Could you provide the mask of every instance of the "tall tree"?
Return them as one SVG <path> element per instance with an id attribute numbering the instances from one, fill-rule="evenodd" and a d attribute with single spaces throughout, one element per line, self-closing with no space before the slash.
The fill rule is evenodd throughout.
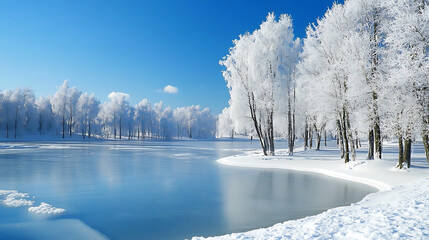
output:
<path id="1" fill-rule="evenodd" d="M 403 162 L 410 166 L 410 152 L 412 140 L 418 135 L 422 136 L 428 162 L 429 163 L 428 135 L 429 109 L 429 87 L 428 83 L 429 69 L 429 59 L 428 55 L 429 43 L 429 13 L 427 0 L 395 0 L 393 1 L 384 1 L 382 6 L 386 9 L 389 21 L 384 26 L 384 31 L 386 35 L 385 43 L 386 55 L 386 62 L 388 77 L 388 83 L 384 89 L 385 93 L 386 105 L 392 105 L 392 95 L 396 95 L 400 101 L 393 101 L 395 107 L 386 107 L 386 111 L 390 118 L 386 119 L 386 125 L 395 131 L 399 137 L 399 141 L 403 138 L 404 144 L 400 141 L 399 146 L 404 145 L 404 160 L 399 160 L 398 166 L 402 167 Z"/>
<path id="2" fill-rule="evenodd" d="M 262 23 L 259 29 L 255 30 L 252 34 L 248 33 L 239 37 L 239 39 L 233 41 L 234 45 L 230 50 L 228 55 L 219 63 L 227 68 L 223 73 L 225 79 L 230 90 L 231 100 L 230 99 L 232 121 L 238 121 L 246 116 L 250 118 L 252 122 L 259 139 L 264 155 L 274 155 L 274 118 L 276 105 L 280 104 L 278 96 L 283 95 L 289 91 L 285 89 L 287 79 L 290 79 L 292 72 L 286 66 L 285 61 L 288 61 L 296 55 L 295 50 L 296 44 L 294 38 L 291 18 L 287 15 L 281 15 L 278 21 L 272 13 L 267 16 L 266 21 Z M 247 112 L 242 110 L 247 108 Z"/>

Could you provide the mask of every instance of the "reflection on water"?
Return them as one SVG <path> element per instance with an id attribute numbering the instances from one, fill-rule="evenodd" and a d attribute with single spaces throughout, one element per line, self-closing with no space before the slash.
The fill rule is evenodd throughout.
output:
<path id="1" fill-rule="evenodd" d="M 56 219 L 76 219 L 91 228 L 112 239 L 178 239 L 189 238 L 196 235 L 216 235 L 268 226 L 290 219 L 294 219 L 318 213 L 332 207 L 349 204 L 358 201 L 375 189 L 359 184 L 341 181 L 316 174 L 279 170 L 263 170 L 225 166 L 215 163 L 216 159 L 241 152 L 237 149 L 258 149 L 257 141 L 182 141 L 96 142 L 40 143 L 23 143 L 24 147 L 19 151 L 0 148 L 0 189 L 15 189 L 21 192 L 27 192 L 36 197 L 36 202 L 44 201 L 67 210 L 65 214 L 57 216 L 41 216 L 30 214 L 23 208 L 12 208 L 0 207 L 0 237 L 7 227 L 19 222 L 32 223 L 48 223 Z M 280 142 L 276 145 L 280 147 L 285 143 Z"/>
<path id="2" fill-rule="evenodd" d="M 364 187 L 350 183 L 340 181 L 321 175 L 283 170 L 263 170 L 259 171 L 255 171 L 253 175 L 247 177 L 232 175 L 222 178 L 225 208 L 224 206 L 224 215 L 227 217 L 229 232 L 243 231 L 268 226 L 267 222 L 260 219 L 270 219 L 270 221 L 278 222 L 302 217 L 319 213 L 329 208 L 349 204 L 361 198 L 367 189 Z"/>

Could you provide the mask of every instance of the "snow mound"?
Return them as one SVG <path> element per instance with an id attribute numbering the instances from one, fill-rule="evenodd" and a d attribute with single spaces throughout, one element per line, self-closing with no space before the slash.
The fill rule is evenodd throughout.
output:
<path id="1" fill-rule="evenodd" d="M 5 205 L 9 207 L 32 206 L 34 202 L 30 200 L 28 200 L 29 196 L 27 193 L 20 193 L 15 190 L 0 190 L 0 197 L 3 197 L 4 195 L 4 199 L 1 202 Z"/>
<path id="2" fill-rule="evenodd" d="M 49 203 L 42 202 L 39 206 L 35 207 L 31 207 L 27 209 L 29 210 L 27 211 L 42 214 L 58 214 L 66 211 L 62 208 L 58 208 L 51 206 L 53 205 L 47 204 Z"/>
<path id="3" fill-rule="evenodd" d="M 391 190 L 374 193 L 369 195 L 359 202 L 350 206 L 332 209 L 318 215 L 297 220 L 287 221 L 265 229 L 259 229 L 243 233 L 237 233 L 216 237 L 212 237 L 207 239 L 238 239 L 242 240 L 257 239 L 370 239 L 428 239 L 429 233 L 429 228 L 427 224 L 427 219 L 429 219 L 429 178 L 424 178 L 411 184 L 395 187 Z M 203 237 L 194 237 L 193 240 L 205 239 Z"/>

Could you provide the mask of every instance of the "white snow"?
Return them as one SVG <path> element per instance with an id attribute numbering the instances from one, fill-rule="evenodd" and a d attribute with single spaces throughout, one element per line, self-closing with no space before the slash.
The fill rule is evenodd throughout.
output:
<path id="1" fill-rule="evenodd" d="M 425 159 L 421 146 L 414 146 L 412 165 L 410 169 L 400 170 L 395 168 L 396 160 L 395 143 L 385 143 L 383 160 L 365 160 L 365 146 L 358 151 L 358 160 L 345 164 L 338 159 L 338 150 L 334 147 L 326 147 L 321 151 L 310 150 L 306 151 L 299 150 L 295 152 L 295 156 L 287 156 L 287 150 L 277 150 L 277 156 L 267 157 L 258 152 L 253 151 L 243 155 L 226 157 L 217 161 L 222 164 L 245 167 L 287 169 L 320 173 L 325 175 L 366 184 L 378 188 L 379 192 L 367 195 L 362 201 L 350 206 L 334 208 L 315 216 L 308 217 L 277 224 L 271 227 L 259 229 L 243 233 L 235 233 L 222 236 L 207 238 L 211 239 L 345 239 L 429 239 L 429 227 L 427 223 L 429 216 L 429 167 Z M 193 237 L 194 240 L 205 239 L 202 237 Z"/>
<path id="2" fill-rule="evenodd" d="M 51 205 L 44 202 L 42 202 L 39 206 L 35 207 L 32 207 L 28 208 L 28 211 L 31 212 L 43 214 L 57 214 L 61 213 L 65 211 L 66 210 L 62 208 L 58 208 L 54 207 Z"/>

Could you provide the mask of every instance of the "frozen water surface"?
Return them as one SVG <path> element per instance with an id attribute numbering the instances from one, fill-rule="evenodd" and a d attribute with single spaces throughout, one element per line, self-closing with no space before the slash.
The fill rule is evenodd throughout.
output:
<path id="1" fill-rule="evenodd" d="M 313 215 L 334 207 L 348 204 L 359 201 L 367 194 L 377 190 L 365 185 L 336 179 L 317 174 L 280 170 L 257 169 L 226 166 L 216 163 L 217 159 L 230 155 L 239 154 L 244 150 L 260 148 L 257 141 L 236 140 L 232 141 L 221 140 L 217 141 L 97 141 L 0 143 L 0 190 L 16 190 L 21 193 L 28 193 L 35 206 L 39 206 L 43 201 L 66 211 L 58 214 L 39 214 L 33 211 L 28 211 L 28 207 L 9 207 L 0 203 L 0 236 L 27 239 L 30 235 L 36 239 L 53 239 L 66 236 L 71 238 L 150 239 L 182 239 L 194 236 L 207 236 L 238 232 L 269 226 L 282 221 Z M 278 147 L 285 147 L 284 142 L 277 142 Z"/>

